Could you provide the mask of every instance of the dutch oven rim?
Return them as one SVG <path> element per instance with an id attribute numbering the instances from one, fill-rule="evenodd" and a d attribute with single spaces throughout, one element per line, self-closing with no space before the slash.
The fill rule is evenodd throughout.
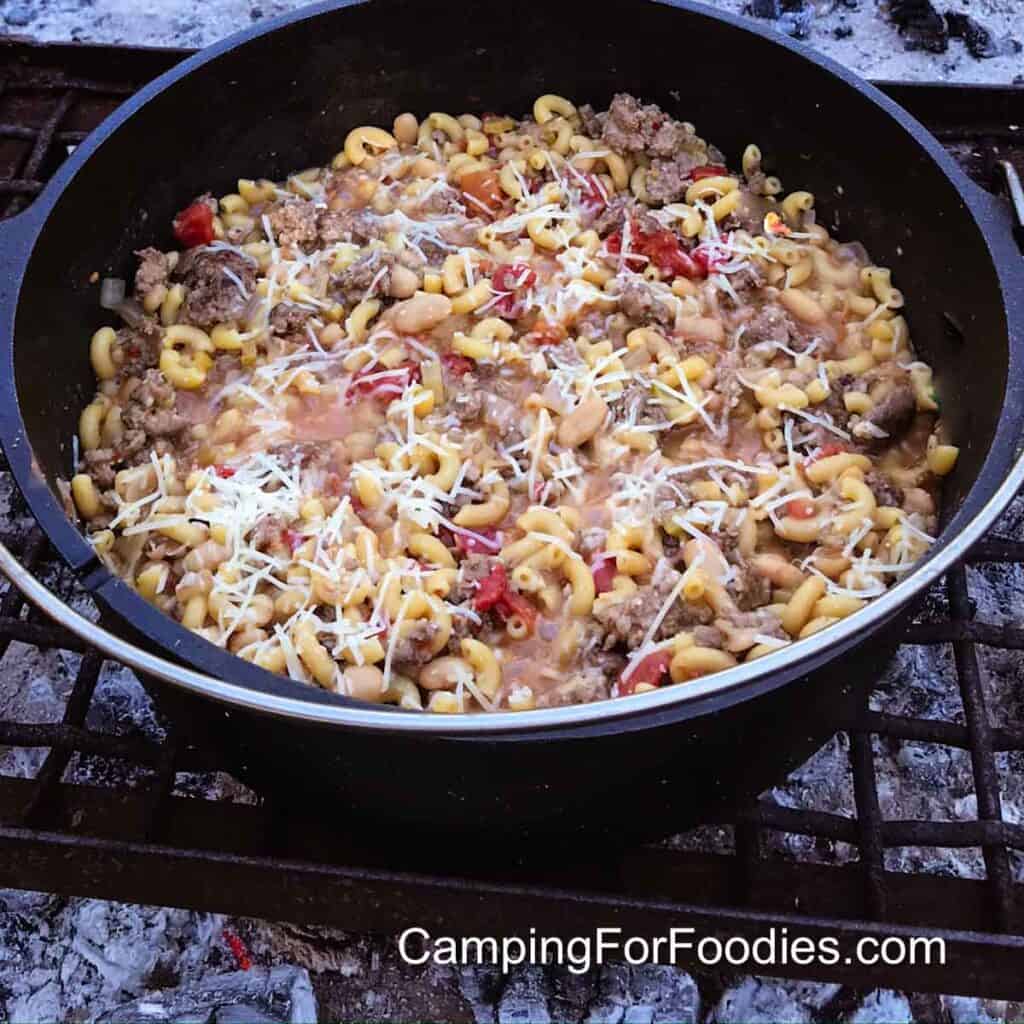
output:
<path id="1" fill-rule="evenodd" d="M 852 617 L 798 643 L 748 663 L 678 686 L 586 704 L 521 712 L 500 712 L 445 716 L 400 711 L 339 697 L 322 703 L 324 695 L 308 685 L 258 669 L 254 673 L 268 681 L 262 686 L 224 681 L 146 650 L 90 621 L 52 593 L 0 545 L 0 568 L 32 602 L 83 640 L 138 671 L 218 702 L 258 713 L 324 725 L 372 731 L 425 733 L 463 739 L 560 732 L 579 736 L 581 726 L 645 728 L 661 721 L 693 718 L 749 699 L 794 680 L 810 663 L 825 664 L 895 618 L 903 607 L 949 570 L 986 531 L 1024 483 L 1024 463 L 1018 438 L 1014 466 L 980 510 L 951 538 L 944 528 L 936 547 L 911 573 Z M 652 3 L 720 22 L 789 51 L 842 81 L 897 123 L 949 181 L 988 248 L 1007 312 L 1009 370 L 1014 361 L 1013 294 L 994 248 L 1001 247 L 1012 254 L 1009 225 L 996 200 L 970 181 L 926 129 L 880 90 L 826 56 L 739 17 L 687 0 L 646 0 Z M 197 69 L 255 39 L 291 25 L 373 0 L 326 0 L 242 30 L 194 54 L 143 87 L 110 115 L 68 158 L 28 210 L 0 226 L 0 239 L 16 238 L 25 256 L 12 282 L 8 323 L 13 327 L 22 283 L 34 247 L 52 210 L 81 168 L 118 128 L 154 98 Z M 13 474 L 32 511 L 62 555 L 76 569 L 96 565 L 95 556 L 48 486 L 32 486 L 31 454 L 7 450 Z M 13 338 L 4 376 L 0 424 L 4 436 L 28 442 L 13 380 Z M 135 603 L 148 609 L 142 597 L 104 570 L 92 572 L 91 590 L 113 590 L 111 604 Z M 993 442 L 971 489 L 976 488 L 999 441 L 1007 407 L 1005 396 Z M 162 615 L 180 634 L 179 643 L 197 639 L 181 625 Z M 1007 238 L 995 237 L 983 224 L 992 221 Z M 232 662 L 245 663 L 209 644 Z M 168 642 L 154 641 L 168 651 Z"/>

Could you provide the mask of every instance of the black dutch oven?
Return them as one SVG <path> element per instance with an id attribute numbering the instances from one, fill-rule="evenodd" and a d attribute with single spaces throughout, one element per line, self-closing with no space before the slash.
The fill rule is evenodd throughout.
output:
<path id="1" fill-rule="evenodd" d="M 761 790 L 827 738 L 839 716 L 849 719 L 886 659 L 905 608 L 980 537 L 1017 490 L 1024 472 L 1018 461 L 1024 415 L 1024 262 L 1013 238 L 1009 208 L 970 183 L 922 126 L 873 88 L 838 66 L 788 41 L 692 3 L 633 2 L 606 14 L 582 1 L 485 5 L 376 0 L 311 7 L 237 35 L 190 58 L 134 96 L 80 146 L 29 210 L 0 227 L 2 355 L 0 434 L 13 473 L 41 527 L 101 606 L 109 631 L 84 620 L 0 551 L 2 566 L 43 609 L 99 648 L 137 668 L 168 715 L 258 788 L 285 788 L 298 799 L 312 796 L 329 817 L 351 808 L 378 823 L 495 837 L 551 833 L 664 834 Z M 935 371 L 951 436 L 963 447 L 956 471 L 947 481 L 945 528 L 921 566 L 859 614 L 787 650 L 695 682 L 604 703 L 518 714 L 439 716 L 372 707 L 266 673 L 196 637 L 153 608 L 102 567 L 57 498 L 53 483 L 72 474 L 71 443 L 80 410 L 93 394 L 87 338 L 106 321 L 91 275 L 128 277 L 136 248 L 171 245 L 171 217 L 194 194 L 231 191 L 238 177 L 274 176 L 328 161 L 355 124 L 388 124 L 400 110 L 529 110 L 536 95 L 553 91 L 599 107 L 625 89 L 690 121 L 735 160 L 755 140 L 786 185 L 812 190 L 827 225 L 841 238 L 860 240 L 907 294 L 912 337 Z"/>

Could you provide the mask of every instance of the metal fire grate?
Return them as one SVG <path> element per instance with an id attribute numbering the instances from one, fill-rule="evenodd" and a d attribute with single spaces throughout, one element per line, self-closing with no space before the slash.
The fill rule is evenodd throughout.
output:
<path id="1" fill-rule="evenodd" d="M 180 787 L 181 773 L 217 769 L 202 752 L 177 743 L 102 734 L 84 726 L 103 660 L 60 627 L 40 619 L 12 587 L 0 599 L 0 658 L 14 640 L 40 649 L 83 653 L 62 722 L 44 725 L 0 720 L 0 745 L 49 750 L 35 779 L 0 777 L 0 885 L 338 926 L 351 930 L 392 933 L 416 923 L 438 934 L 585 934 L 598 927 L 618 925 L 628 934 L 655 936 L 685 922 L 705 935 L 756 937 L 773 925 L 795 934 L 836 936 L 843 956 L 834 968 L 771 965 L 774 974 L 918 991 L 1024 998 L 1024 887 L 1011 880 L 1011 849 L 1024 851 L 1024 827 L 1003 821 L 996 753 L 1024 750 L 1024 728 L 994 728 L 988 715 L 977 646 L 1024 651 L 1024 628 L 976 621 L 963 566 L 950 573 L 935 603 L 945 614 L 909 627 L 906 644 L 953 646 L 965 724 L 863 711 L 856 721 L 836 723 L 849 734 L 857 817 L 801 810 L 762 800 L 734 821 L 735 852 L 726 856 L 645 846 L 576 860 L 547 856 L 542 867 L 531 863 L 485 868 L 453 860 L 425 875 L 418 852 L 367 847 L 317 814 L 284 805 L 189 798 Z M 181 58 L 180 52 L 23 44 L 0 41 L 0 199 L 8 216 L 29 203 L 72 146 L 134 89 Z M 955 90 L 929 86 L 892 86 L 891 93 L 930 125 L 981 184 L 996 188 L 996 160 L 1013 159 L 1024 174 L 1024 138 L 1010 126 L 1024 124 L 1024 91 L 1007 89 Z M 881 811 L 871 735 L 943 745 L 969 752 L 978 809 L 977 821 L 885 821 Z M 852 960 L 853 944 L 864 935 L 944 935 L 950 952 L 946 965 L 858 967 Z M 982 849 L 984 881 L 885 870 L 884 851 L 905 846 Z M 860 859 L 846 866 L 801 863 L 764 855 L 762 838 L 773 831 L 852 845 Z M 33 573 L 72 593 L 38 528 L 16 529 L 24 510 L 14 509 L 3 527 L 3 539 Z M 1024 563 L 1024 543 L 992 537 L 974 550 L 973 563 Z M 129 772 L 93 773 L 91 785 L 69 782 L 68 766 L 83 758 L 128 766 Z"/>

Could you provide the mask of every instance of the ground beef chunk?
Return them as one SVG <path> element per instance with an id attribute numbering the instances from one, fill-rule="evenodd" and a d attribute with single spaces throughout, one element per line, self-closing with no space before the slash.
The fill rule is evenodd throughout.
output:
<path id="1" fill-rule="evenodd" d="M 646 179 L 646 190 L 650 202 L 658 204 L 678 201 L 684 196 L 695 169 L 711 162 L 720 162 L 721 156 L 696 135 L 692 125 L 675 120 L 655 105 L 642 105 L 629 94 L 618 94 L 614 98 L 607 114 L 601 120 L 601 137 L 610 148 L 622 155 L 645 155 L 651 160 Z"/>
<path id="2" fill-rule="evenodd" d="M 676 121 L 667 115 L 657 105 L 641 105 L 636 98 L 628 94 L 620 93 L 614 97 L 602 126 L 602 139 L 614 151 L 623 155 L 633 155 L 644 154 L 654 158 L 669 158 L 692 142 L 695 137 L 692 127 Z"/>
<path id="3" fill-rule="evenodd" d="M 382 238 L 387 229 L 381 224 L 380 220 L 366 210 L 337 210 L 326 209 L 319 211 L 317 219 L 317 239 L 320 247 L 342 241 L 363 245 L 375 238 Z"/>
<path id="4" fill-rule="evenodd" d="M 627 217 L 632 221 L 636 230 L 650 234 L 663 230 L 663 226 L 649 213 L 648 209 L 631 196 L 617 195 L 612 197 L 607 205 L 598 209 L 592 214 L 586 226 L 593 229 L 602 236 L 621 229 Z"/>
<path id="5" fill-rule="evenodd" d="M 771 582 L 764 576 L 754 571 L 738 548 L 738 538 L 734 533 L 722 532 L 718 538 L 720 547 L 733 572 L 733 578 L 726 584 L 726 588 L 733 597 L 738 607 L 744 611 L 750 611 L 769 603 L 771 599 Z"/>
<path id="6" fill-rule="evenodd" d="M 464 424 L 475 422 L 481 418 L 484 406 L 485 391 L 477 376 L 472 373 L 467 373 L 454 380 L 450 380 L 446 388 L 447 401 L 446 410 L 452 413 Z"/>
<path id="7" fill-rule="evenodd" d="M 489 576 L 493 568 L 500 560 L 496 556 L 473 553 L 466 556 L 461 562 L 459 575 L 452 599 L 453 603 L 460 604 L 472 600 L 476 593 L 479 581 Z"/>
<path id="8" fill-rule="evenodd" d="M 151 369 L 146 371 L 140 382 L 133 390 L 122 411 L 122 420 L 129 431 L 138 430 L 143 432 L 147 440 L 178 435 L 188 424 L 188 420 L 175 410 L 175 389 L 158 369 Z"/>
<path id="9" fill-rule="evenodd" d="M 596 139 L 600 137 L 602 130 L 602 117 L 596 113 L 593 107 L 589 104 L 583 104 L 578 110 L 585 135 L 592 139 Z"/>
<path id="10" fill-rule="evenodd" d="M 777 615 L 765 609 L 731 612 L 716 620 L 713 627 L 718 635 L 718 641 L 710 646 L 735 652 L 746 650 L 752 645 L 760 642 L 757 637 L 769 637 L 787 641 L 789 637 L 783 628 Z"/>
<path id="11" fill-rule="evenodd" d="M 738 607 L 744 611 L 749 611 L 770 603 L 772 589 L 770 581 L 752 569 L 740 555 L 733 564 L 735 575 L 727 585 L 727 589 L 734 598 Z"/>
<path id="12" fill-rule="evenodd" d="M 870 471 L 865 476 L 865 482 L 873 493 L 879 506 L 894 507 L 902 507 L 904 499 L 904 492 L 902 488 L 895 484 L 882 471 Z"/>
<path id="13" fill-rule="evenodd" d="M 583 558 L 589 560 L 598 553 L 604 551 L 607 538 L 607 530 L 601 527 L 589 527 L 582 530 L 580 542 L 580 552 Z"/>
<path id="14" fill-rule="evenodd" d="M 812 329 L 798 323 L 778 305 L 766 304 L 748 321 L 740 338 L 741 348 L 750 348 L 763 342 L 778 341 L 798 352 L 803 352 L 813 340 L 814 334 Z"/>
<path id="15" fill-rule="evenodd" d="M 331 443 L 317 442 L 294 442 L 271 446 L 267 450 L 286 470 L 298 466 L 306 470 L 330 468 L 336 456 L 335 444 Z"/>
<path id="16" fill-rule="evenodd" d="M 311 311 L 289 302 L 282 302 L 274 307 L 269 318 L 269 324 L 273 334 L 286 340 L 296 344 L 310 341 L 309 335 L 306 329 L 307 324 L 315 314 Z"/>
<path id="17" fill-rule="evenodd" d="M 333 280 L 333 287 L 342 294 L 345 304 L 352 304 L 377 295 L 386 294 L 390 284 L 390 268 L 395 262 L 394 255 L 379 251 L 372 251 L 343 269 Z M 373 293 L 368 294 L 372 285 Z"/>
<path id="18" fill-rule="evenodd" d="M 423 200 L 417 203 L 418 210 L 424 213 L 441 215 L 454 214 L 466 214 L 466 208 L 460 200 L 457 192 L 449 186 L 442 189 L 434 190 Z"/>
<path id="19" fill-rule="evenodd" d="M 587 226 L 597 232 L 602 237 L 620 228 L 625 218 L 626 212 L 630 205 L 629 200 L 622 196 L 616 196 L 605 206 L 599 209 L 592 217 Z"/>
<path id="20" fill-rule="evenodd" d="M 286 523 L 281 517 L 274 515 L 267 515 L 258 521 L 252 531 L 250 538 L 252 545 L 262 551 L 281 546 L 284 541 L 284 534 L 286 527 Z"/>
<path id="21" fill-rule="evenodd" d="M 236 252 L 226 249 L 191 251 L 180 261 L 178 270 L 187 291 L 184 307 L 184 321 L 205 328 L 241 318 L 255 285 L 256 267 L 254 263 Z M 241 290 L 233 277 L 241 282 Z"/>
<path id="22" fill-rule="evenodd" d="M 306 249 L 318 240 L 318 210 L 311 202 L 297 198 L 285 200 L 270 207 L 266 213 L 277 244 L 283 247 L 295 246 Z"/>
<path id="23" fill-rule="evenodd" d="M 164 253 L 153 247 L 141 249 L 135 253 L 140 262 L 135 277 L 135 294 L 141 300 L 157 287 L 166 286 L 171 269 L 168 258 Z"/>
<path id="24" fill-rule="evenodd" d="M 622 601 L 595 609 L 594 618 L 605 630 L 604 647 L 607 649 L 622 644 L 628 649 L 637 649 L 642 643 L 647 632 L 681 575 L 664 562 L 656 568 L 651 584 L 641 587 Z M 690 626 L 709 623 L 714 615 L 706 605 L 691 604 L 678 597 L 661 623 L 654 639 L 664 639 Z"/>
<path id="25" fill-rule="evenodd" d="M 916 411 L 916 399 L 913 389 L 909 384 L 900 382 L 892 390 L 867 413 L 864 420 L 887 434 L 888 438 L 881 439 L 889 443 L 907 431 L 913 422 Z"/>
<path id="26" fill-rule="evenodd" d="M 677 202 L 682 199 L 691 183 L 691 176 L 695 168 L 706 163 L 706 159 L 691 152 L 682 152 L 669 160 L 654 160 L 646 176 L 645 187 L 648 198 L 654 203 L 661 204 Z"/>
<path id="27" fill-rule="evenodd" d="M 619 296 L 619 310 L 632 320 L 647 323 L 653 322 L 669 327 L 674 321 L 674 312 L 669 305 L 658 298 L 651 287 L 642 280 L 631 278 L 626 283 Z"/>
<path id="28" fill-rule="evenodd" d="M 102 448 L 84 452 L 82 458 L 84 469 L 92 478 L 101 491 L 112 487 L 118 470 L 150 461 L 151 451 L 160 456 L 175 452 L 178 446 L 177 436 L 187 422 L 172 409 L 148 407 L 133 395 L 123 409 L 122 418 L 125 429 L 117 448 Z M 151 370 L 146 374 L 155 374 L 163 379 L 158 370 Z"/>
<path id="29" fill-rule="evenodd" d="M 517 422 L 521 416 L 521 407 L 503 396 L 486 391 L 482 401 L 482 416 L 483 422 L 497 430 L 504 443 L 513 445 L 522 439 L 516 426 Z"/>
<path id="30" fill-rule="evenodd" d="M 620 402 L 616 403 L 614 410 L 616 418 L 619 422 L 646 425 L 665 423 L 668 418 L 663 408 L 652 394 L 649 385 L 635 382 L 627 386 Z"/>
<path id="31" fill-rule="evenodd" d="M 83 454 L 84 469 L 93 480 L 99 490 L 105 490 L 113 487 L 117 470 L 114 465 L 119 462 L 119 457 L 115 450 L 110 448 L 101 448 L 88 451 Z"/>
<path id="32" fill-rule="evenodd" d="M 150 318 L 140 318 L 136 326 L 129 326 L 118 329 L 116 333 L 118 345 L 125 358 L 119 369 L 119 378 L 123 380 L 132 377 L 139 377 L 148 369 L 156 365 L 159 359 L 161 344 L 161 330 L 155 320 Z"/>
<path id="33" fill-rule="evenodd" d="M 441 626 L 430 620 L 416 620 L 404 624 L 399 638 L 395 645 L 393 658 L 399 665 L 418 666 L 431 661 L 435 656 L 432 650 L 432 644 Z"/>
<path id="34" fill-rule="evenodd" d="M 691 630 L 695 645 L 720 649 L 724 640 L 722 630 L 714 625 L 697 625 Z"/>
<path id="35" fill-rule="evenodd" d="M 591 668 L 574 675 L 564 683 L 559 684 L 537 697 L 537 707 L 554 707 L 592 702 L 607 699 L 610 695 L 610 682 L 605 672 L 597 668 Z"/>

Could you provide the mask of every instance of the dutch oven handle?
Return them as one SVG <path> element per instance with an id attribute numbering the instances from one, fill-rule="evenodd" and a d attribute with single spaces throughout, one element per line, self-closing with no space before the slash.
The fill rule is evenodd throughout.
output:
<path id="1" fill-rule="evenodd" d="M 990 193 L 965 176 L 963 180 L 963 190 L 983 230 L 996 258 L 995 263 L 1002 282 L 1007 304 L 1008 321 L 1012 332 L 1016 331 L 1024 340 L 1024 185 L 1014 165 L 1009 160 L 1001 160 L 999 164 L 1005 180 L 1009 203 L 1003 198 Z"/>

